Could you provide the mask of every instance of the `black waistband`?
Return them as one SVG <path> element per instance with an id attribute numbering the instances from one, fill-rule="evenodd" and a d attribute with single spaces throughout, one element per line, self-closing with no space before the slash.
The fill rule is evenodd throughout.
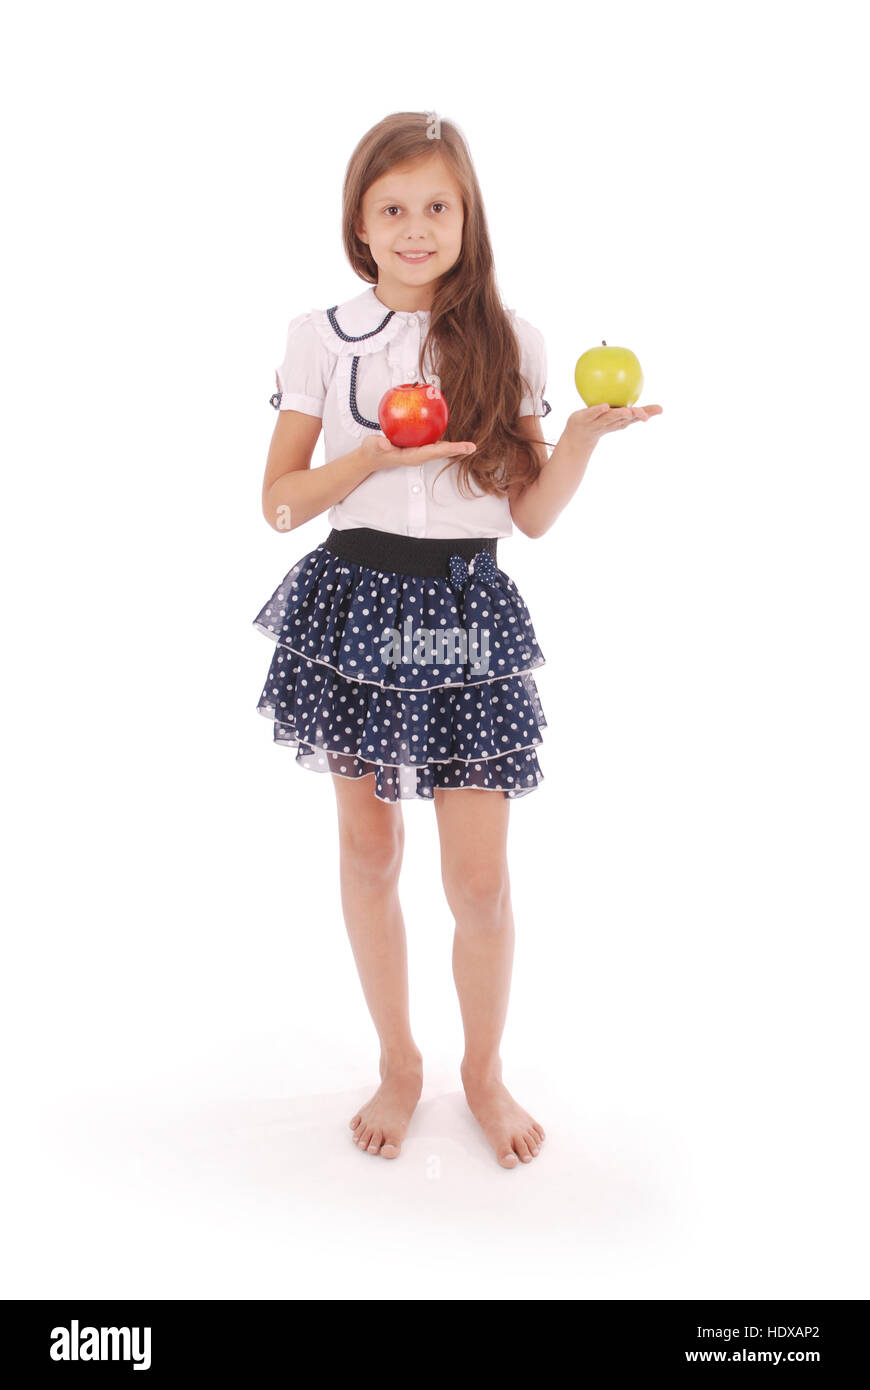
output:
<path id="1" fill-rule="evenodd" d="M 497 566 L 497 537 L 470 538 L 425 538 L 412 537 L 371 528 L 332 529 L 323 544 L 337 556 L 352 563 L 422 577 L 447 577 L 449 556 L 457 553 L 468 562 L 479 550 L 488 550 Z"/>

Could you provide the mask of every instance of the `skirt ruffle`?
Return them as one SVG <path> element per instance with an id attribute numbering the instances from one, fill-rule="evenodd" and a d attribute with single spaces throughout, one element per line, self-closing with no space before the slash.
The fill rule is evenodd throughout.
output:
<path id="1" fill-rule="evenodd" d="M 415 797 L 432 800 L 435 789 L 472 787 L 500 791 L 513 799 L 527 794 L 543 780 L 535 749 L 547 724 L 531 670 L 545 663 L 528 610 L 511 577 L 493 566 L 485 578 L 470 573 L 463 588 L 446 579 L 408 575 L 347 562 L 321 544 L 294 565 L 252 622 L 277 645 L 257 707 L 272 723 L 275 744 L 297 748 L 296 761 L 304 768 L 353 778 L 374 774 L 374 795 L 387 802 Z"/>

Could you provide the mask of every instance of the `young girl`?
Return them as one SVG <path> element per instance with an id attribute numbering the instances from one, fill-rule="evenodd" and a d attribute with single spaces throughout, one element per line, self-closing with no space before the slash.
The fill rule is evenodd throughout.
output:
<path id="1" fill-rule="evenodd" d="M 279 411 L 261 495 L 266 519 L 277 530 L 294 529 L 326 511 L 331 529 L 323 541 L 297 561 L 253 621 L 277 646 L 258 705 L 280 746 L 294 747 L 301 768 L 332 774 L 337 803 L 343 912 L 367 1004 L 380 1040 L 380 1087 L 349 1122 L 354 1141 L 367 1153 L 396 1158 L 422 1089 L 422 1059 L 409 1020 L 406 936 L 398 893 L 404 834 L 401 801 L 415 797 L 435 802 L 445 895 L 455 921 L 453 969 L 465 1033 L 461 1077 L 469 1105 L 504 1168 L 537 1156 L 546 1132 L 502 1084 L 499 1049 L 507 1011 L 514 938 L 506 848 L 510 803 L 536 789 L 542 779 L 536 750 L 545 720 L 532 671 L 545 663 L 527 607 L 513 580 L 498 564 L 498 539 L 510 537 L 514 523 L 528 536 L 542 536 L 577 490 L 598 436 L 659 411 L 660 407 L 576 411 L 548 459 L 539 419 L 551 410 L 544 398 L 546 354 L 541 332 L 500 303 L 480 188 L 464 140 L 455 125 L 417 113 L 397 113 L 381 121 L 362 138 L 347 167 L 343 206 L 343 243 L 353 269 L 370 287 L 342 303 L 293 318 L 272 402 Z M 446 437 L 426 447 L 394 448 L 379 429 L 378 404 L 389 387 L 413 381 L 437 383 L 450 408 Z M 326 463 L 309 468 L 322 426 Z"/>

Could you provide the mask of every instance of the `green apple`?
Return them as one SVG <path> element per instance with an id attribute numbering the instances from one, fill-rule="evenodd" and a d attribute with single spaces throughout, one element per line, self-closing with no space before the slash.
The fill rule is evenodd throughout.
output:
<path id="1" fill-rule="evenodd" d="M 627 348 L 611 346 L 602 341 L 602 345 L 588 350 L 581 355 L 575 366 L 575 382 L 578 392 L 588 407 L 605 403 L 613 407 L 622 407 L 636 404 L 643 387 L 643 375 L 639 361 L 634 352 Z"/>

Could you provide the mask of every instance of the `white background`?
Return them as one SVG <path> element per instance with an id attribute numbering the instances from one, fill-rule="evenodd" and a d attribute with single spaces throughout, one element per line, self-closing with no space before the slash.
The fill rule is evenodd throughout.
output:
<path id="1" fill-rule="evenodd" d="M 4 1295 L 380 1299 L 866 1298 L 868 801 L 866 108 L 859 4 L 441 5 L 423 14 L 388 6 L 190 3 L 19 7 L 5 20 L 1 80 L 6 192 L 3 337 L 6 899 L 3 957 Z M 517 943 L 503 1077 L 549 1133 L 539 1159 L 500 1169 L 465 1105 L 457 1070 L 463 1043 L 450 963 L 453 924 L 441 890 L 434 805 L 405 802 L 406 856 L 400 889 L 409 938 L 413 1023 L 426 1065 L 426 1086 L 401 1157 L 392 1163 L 358 1152 L 346 1122 L 375 1087 L 378 1050 L 341 920 L 332 779 L 299 769 L 255 708 L 273 648 L 250 624 L 284 573 L 325 535 L 325 517 L 281 536 L 262 520 L 259 491 L 275 414 L 268 404 L 289 318 L 360 292 L 339 238 L 343 169 L 360 136 L 397 110 L 435 111 L 463 129 L 481 182 L 504 302 L 544 331 L 549 357 L 547 440 L 581 403 L 572 376 L 578 354 L 602 339 L 634 348 L 660 416 L 603 440 L 575 497 L 543 539 L 514 535 L 499 557 L 527 600 L 548 665 L 535 674 L 547 717 L 540 789 L 512 805 L 509 847 Z"/>

